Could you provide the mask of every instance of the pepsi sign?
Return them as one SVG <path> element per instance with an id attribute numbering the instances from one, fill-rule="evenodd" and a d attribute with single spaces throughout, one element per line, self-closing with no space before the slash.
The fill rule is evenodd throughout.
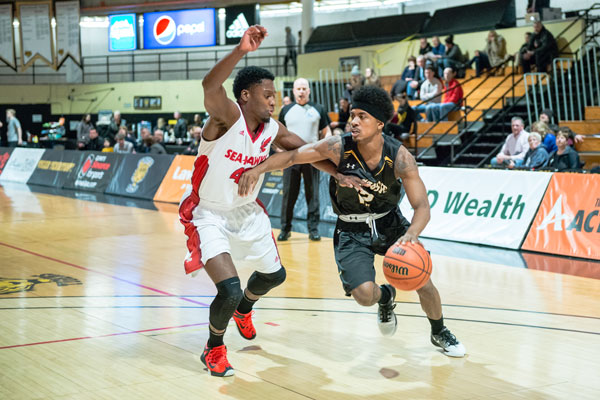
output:
<path id="1" fill-rule="evenodd" d="M 215 9 L 200 9 L 196 10 L 188 10 L 146 13 L 143 16 L 144 20 L 143 27 L 143 40 L 145 49 L 156 49 L 186 47 L 211 46 L 216 45 L 216 34 Z"/>
<path id="2" fill-rule="evenodd" d="M 122 15 L 113 15 L 109 16 L 109 51 L 129 51 L 137 49 L 137 33 L 135 21 L 136 21 L 136 14 L 124 14 Z"/>

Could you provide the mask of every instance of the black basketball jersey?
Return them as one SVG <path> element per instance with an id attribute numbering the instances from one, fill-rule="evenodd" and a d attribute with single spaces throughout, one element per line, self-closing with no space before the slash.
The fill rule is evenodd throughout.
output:
<path id="1" fill-rule="evenodd" d="M 339 186 L 336 180 L 331 176 L 329 189 L 334 212 L 339 215 L 371 213 L 384 213 L 397 208 L 401 197 L 401 190 L 402 186 L 400 180 L 395 177 L 394 168 L 394 160 L 402 143 L 389 136 L 383 135 L 384 143 L 382 156 L 378 166 L 374 170 L 370 170 L 359 151 L 357 143 L 352 140 L 351 132 L 341 135 L 342 143 L 341 156 L 337 171 L 346 175 L 354 175 L 364 180 L 369 180 L 372 184 L 370 188 L 364 187 L 362 192 L 358 192 L 353 188 Z"/>

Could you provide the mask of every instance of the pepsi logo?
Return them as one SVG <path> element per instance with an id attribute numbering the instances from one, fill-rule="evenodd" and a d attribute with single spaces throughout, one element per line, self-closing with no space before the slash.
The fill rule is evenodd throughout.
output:
<path id="1" fill-rule="evenodd" d="M 157 42 L 163 45 L 166 45 L 170 43 L 175 39 L 176 35 L 176 24 L 174 20 L 169 16 L 165 15 L 158 18 L 155 22 L 153 30 L 154 36 Z"/>

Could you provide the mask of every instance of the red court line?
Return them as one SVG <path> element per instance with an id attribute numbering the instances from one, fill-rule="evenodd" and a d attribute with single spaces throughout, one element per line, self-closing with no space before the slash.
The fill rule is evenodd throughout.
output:
<path id="1" fill-rule="evenodd" d="M 56 343 L 89 339 L 117 336 L 121 335 L 125 335 L 148 332 L 165 330 L 197 326 L 208 325 L 208 322 L 204 322 L 202 323 L 181 325 L 177 326 L 157 328 L 133 331 L 121 332 L 96 336 L 90 336 L 74 338 L 62 339 L 48 341 L 6 346 L 0 347 L 0 350 L 5 349 L 22 347 L 38 345 Z"/>
<path id="2" fill-rule="evenodd" d="M 184 297 L 179 296 L 157 289 L 121 278 L 102 272 L 61 260 L 28 250 L 4 243 L 0 242 L 0 245 L 32 255 L 79 269 L 82 270 L 99 274 L 112 278 L 116 280 L 130 284 L 170 297 L 176 297 L 185 301 L 204 306 L 208 307 L 209 304 L 204 303 L 191 299 Z"/>

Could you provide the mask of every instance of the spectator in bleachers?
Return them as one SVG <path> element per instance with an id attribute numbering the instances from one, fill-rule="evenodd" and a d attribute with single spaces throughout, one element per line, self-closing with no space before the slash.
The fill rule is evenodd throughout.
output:
<path id="1" fill-rule="evenodd" d="M 167 154 L 166 150 L 162 144 L 164 140 L 164 132 L 161 130 L 156 130 L 154 133 L 153 137 L 151 137 L 152 141 L 150 147 L 150 153 L 153 154 Z"/>
<path id="2" fill-rule="evenodd" d="M 549 130 L 553 132 L 554 133 L 558 132 L 559 128 L 558 125 L 552 123 L 552 121 L 554 114 L 552 110 L 550 109 L 543 109 L 539 116 L 539 121 L 544 123 L 548 126 Z"/>
<path id="3" fill-rule="evenodd" d="M 529 149 L 526 153 L 523 161 L 522 166 L 532 169 L 536 169 L 545 166 L 548 160 L 549 155 L 545 148 L 541 144 L 542 138 L 538 132 L 531 132 L 528 137 Z M 509 169 L 515 166 L 514 160 L 510 160 L 509 165 Z"/>
<path id="4" fill-rule="evenodd" d="M 507 59 L 506 46 L 506 40 L 494 30 L 488 31 L 485 50 L 481 51 L 477 50 L 474 52 L 475 56 L 468 63 L 469 69 L 475 61 L 476 69 L 476 76 L 479 77 L 483 71 L 500 65 Z"/>
<path id="5" fill-rule="evenodd" d="M 192 126 L 202 126 L 202 119 L 200 114 L 194 114 Z"/>
<path id="6" fill-rule="evenodd" d="M 126 121 L 122 119 L 121 114 L 119 110 L 115 110 L 113 113 L 113 116 L 107 130 L 106 129 L 106 134 L 105 138 L 109 140 L 111 144 L 114 143 L 115 137 L 118 133 L 121 126 L 126 126 Z"/>
<path id="7" fill-rule="evenodd" d="M 527 53 L 530 40 L 531 40 L 532 34 L 531 32 L 526 32 L 525 35 L 525 41 L 522 46 L 521 46 L 519 51 L 516 55 L 518 60 L 518 66 L 522 66 L 524 61 L 524 57 L 525 53 Z"/>
<path id="8" fill-rule="evenodd" d="M 148 142 L 147 139 L 152 137 L 149 129 L 147 128 L 142 128 L 140 134 L 140 141 L 136 149 L 137 153 L 149 153 L 152 143 L 149 144 L 151 145 L 147 145 Z M 156 129 L 154 130 L 158 130 L 160 129 Z"/>
<path id="9" fill-rule="evenodd" d="M 521 166 L 523 162 L 525 155 L 529 149 L 529 145 L 528 141 L 529 133 L 524 130 L 524 121 L 519 117 L 513 117 L 511 120 L 511 127 L 512 133 L 508 135 L 501 150 L 496 157 L 491 160 L 491 165 L 510 165 L 511 160 L 515 166 Z"/>
<path id="10" fill-rule="evenodd" d="M 410 107 L 406 93 L 403 93 L 396 97 L 399 104 L 398 108 L 391 120 L 386 126 L 383 133 L 390 135 L 403 142 L 409 139 L 410 135 L 412 134 L 416 135 L 417 131 L 417 115 L 413 108 Z"/>
<path id="11" fill-rule="evenodd" d="M 424 55 L 424 56 L 432 51 L 432 48 L 427 39 L 428 38 L 420 38 L 420 42 L 419 55 Z"/>
<path id="12" fill-rule="evenodd" d="M 342 134 L 345 132 L 348 121 L 350 117 L 350 108 L 348 100 L 343 97 L 339 99 L 338 120 L 330 122 L 330 128 L 333 134 Z"/>
<path id="13" fill-rule="evenodd" d="M 177 122 L 174 128 L 174 134 L 178 144 L 180 144 L 183 139 L 186 138 L 187 134 L 187 121 L 184 119 L 179 111 L 175 111 L 174 114 L 174 118 Z M 162 144 L 162 139 L 161 142 Z"/>
<path id="14" fill-rule="evenodd" d="M 6 109 L 7 131 L 7 139 L 9 147 L 14 147 L 19 146 L 23 144 L 23 133 L 22 128 L 20 122 L 16 117 L 16 111 L 13 109 Z"/>
<path id="15" fill-rule="evenodd" d="M 352 66 L 350 81 L 347 85 L 346 83 L 346 89 L 345 96 L 350 103 L 351 101 L 353 91 L 363 86 L 365 82 L 364 76 L 362 75 L 358 66 L 356 65 Z"/>
<path id="16" fill-rule="evenodd" d="M 431 54 L 427 56 L 435 63 L 436 67 L 438 62 L 443 56 L 444 56 L 446 51 L 446 47 L 442 44 L 439 38 L 439 36 L 434 36 L 432 39 L 432 44 L 433 44 L 431 52 Z"/>
<path id="17" fill-rule="evenodd" d="M 379 78 L 372 68 L 366 68 L 365 71 L 365 85 L 370 85 L 375 86 L 381 88 L 382 86 Z"/>
<path id="18" fill-rule="evenodd" d="M 288 77 L 288 64 L 291 60 L 294 68 L 294 77 L 297 73 L 297 53 L 296 40 L 292 33 L 291 29 L 288 25 L 285 29 L 286 35 L 285 39 L 286 43 L 286 54 L 284 58 L 284 75 Z"/>
<path id="19" fill-rule="evenodd" d="M 132 143 L 128 141 L 125 140 L 126 136 L 124 132 L 119 132 L 116 137 L 116 143 L 114 146 L 113 151 L 116 153 L 134 153 L 134 148 Z"/>
<path id="20" fill-rule="evenodd" d="M 436 76 L 435 71 L 433 66 L 429 65 L 425 68 L 425 75 L 426 79 L 421 86 L 419 92 L 420 100 L 428 103 L 421 103 L 414 108 L 417 115 L 417 119 L 420 119 L 420 114 L 425 113 L 428 105 L 441 102 L 442 98 L 441 94 L 443 89 L 443 84 L 440 79 Z"/>
<path id="21" fill-rule="evenodd" d="M 549 154 L 557 150 L 556 142 L 556 138 L 554 134 L 546 123 L 541 121 L 536 121 L 538 122 L 533 123 L 530 128 L 530 132 L 537 132 L 541 136 L 542 140 L 542 145 L 546 150 Z"/>
<path id="22" fill-rule="evenodd" d="M 103 147 L 101 151 L 104 152 L 114 152 L 114 148 L 111 142 L 108 138 L 104 138 Z"/>
<path id="23" fill-rule="evenodd" d="M 460 108 L 463 98 L 463 92 L 462 87 L 459 82 L 455 79 L 456 75 L 455 70 L 448 66 L 444 71 L 444 79 L 446 83 L 443 88 L 443 98 L 441 103 L 428 104 L 426 108 L 427 121 L 448 121 L 448 114 L 452 111 Z"/>
<path id="24" fill-rule="evenodd" d="M 391 94 L 393 99 L 398 95 L 403 92 L 408 92 L 410 98 L 412 99 L 417 90 L 408 87 L 410 82 L 417 79 L 417 71 L 416 58 L 413 56 L 408 56 L 408 65 L 404 69 L 400 80 L 395 83 L 392 89 Z M 397 84 L 400 87 L 396 87 Z"/>
<path id="25" fill-rule="evenodd" d="M 153 130 L 154 131 L 158 129 L 162 130 L 163 132 L 167 130 L 168 128 L 168 127 L 164 118 L 160 117 L 157 119 L 157 123 Z"/>
<path id="26" fill-rule="evenodd" d="M 548 166 L 556 169 L 559 171 L 580 171 L 580 161 L 578 153 L 570 146 L 568 146 L 569 135 L 566 130 L 560 129 L 556 137 L 557 150 L 549 155 Z"/>
<path id="27" fill-rule="evenodd" d="M 194 125 L 192 128 L 192 139 L 188 147 L 184 150 L 183 154 L 186 155 L 191 155 L 195 156 L 198 152 L 198 148 L 201 140 L 202 128 L 198 125 Z"/>
<path id="28" fill-rule="evenodd" d="M 536 64 L 537 72 L 549 72 L 552 60 L 558 56 L 558 50 L 557 43 L 554 37 L 543 25 L 540 20 L 539 21 L 534 22 L 534 33 L 530 40 L 526 51 L 523 55 L 523 62 L 522 64 L 524 73 L 527 73 L 531 71 L 531 66 Z"/>
<path id="29" fill-rule="evenodd" d="M 86 150 L 97 151 L 101 151 L 104 147 L 104 143 L 105 139 L 101 137 L 100 138 L 97 131 L 95 128 L 91 128 L 89 132 L 89 141 L 88 141 L 83 149 Z"/>
<path id="30" fill-rule="evenodd" d="M 426 58 L 420 54 L 416 59 L 416 67 L 413 79 L 408 83 L 407 92 L 409 96 L 409 99 L 416 99 L 418 96 L 418 92 L 422 83 L 426 80 L 425 76 Z"/>
<path id="31" fill-rule="evenodd" d="M 445 40 L 446 46 L 446 52 L 444 56 L 439 60 L 438 65 L 438 72 L 440 76 L 444 74 L 444 70 L 449 67 L 455 69 L 453 70 L 458 71 L 464 67 L 464 57 L 459 46 L 455 44 L 453 39 L 453 35 L 449 35 Z"/>
<path id="32" fill-rule="evenodd" d="M 86 113 L 82 118 L 77 128 L 77 142 L 78 148 L 83 148 L 86 144 L 89 139 L 89 134 L 90 130 L 95 127 L 91 121 L 91 115 Z"/>
<path id="33" fill-rule="evenodd" d="M 292 103 L 292 101 L 290 97 L 291 96 L 285 96 L 282 100 L 283 106 L 284 106 L 288 105 Z"/>

